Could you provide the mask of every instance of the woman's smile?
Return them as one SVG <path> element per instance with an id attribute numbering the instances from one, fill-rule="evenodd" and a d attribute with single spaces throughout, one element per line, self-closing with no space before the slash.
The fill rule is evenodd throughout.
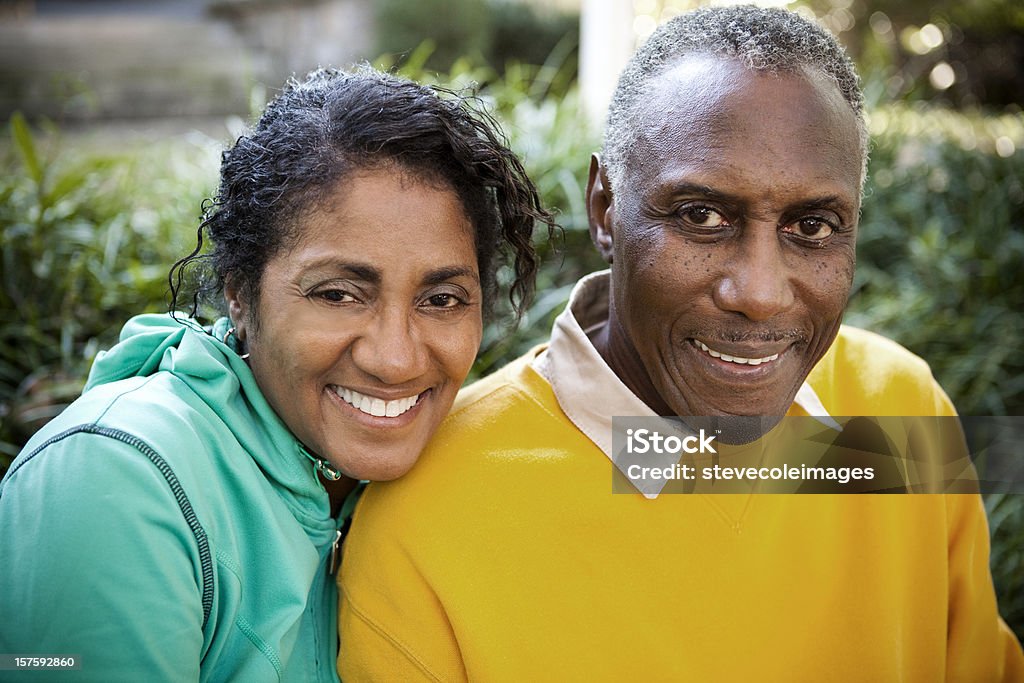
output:
<path id="1" fill-rule="evenodd" d="M 426 391 L 402 398 L 394 399 L 385 399 L 362 393 L 352 389 L 335 385 L 327 387 L 349 405 L 364 414 L 376 417 L 396 418 L 406 413 L 416 406 L 420 398 L 425 395 Z"/>

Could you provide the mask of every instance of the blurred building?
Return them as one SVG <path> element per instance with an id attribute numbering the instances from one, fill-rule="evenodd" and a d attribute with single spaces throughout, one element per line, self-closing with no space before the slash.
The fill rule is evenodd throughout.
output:
<path id="1" fill-rule="evenodd" d="M 288 77 L 321 65 L 345 65 L 371 56 L 374 34 L 371 0 L 9 0 L 0 5 L 0 116 L 7 118 L 13 110 L 62 122 L 146 118 L 248 114 L 254 89 L 279 87 Z"/>

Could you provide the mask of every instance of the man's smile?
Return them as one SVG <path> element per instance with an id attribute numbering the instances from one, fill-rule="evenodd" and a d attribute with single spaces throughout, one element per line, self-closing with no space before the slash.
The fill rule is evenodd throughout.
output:
<path id="1" fill-rule="evenodd" d="M 760 357 L 745 357 L 737 355 L 732 355 L 715 349 L 709 346 L 698 339 L 693 339 L 693 342 L 703 351 L 712 357 L 725 361 L 742 365 L 750 365 L 755 366 L 774 361 L 779 358 L 779 352 Z"/>

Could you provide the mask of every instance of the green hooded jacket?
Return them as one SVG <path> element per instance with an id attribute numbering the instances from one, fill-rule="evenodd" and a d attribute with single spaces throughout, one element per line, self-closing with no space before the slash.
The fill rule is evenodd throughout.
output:
<path id="1" fill-rule="evenodd" d="M 341 523 L 330 515 L 329 499 L 315 472 L 313 460 L 263 398 L 246 363 L 221 340 L 228 321 L 218 321 L 211 335 L 164 315 L 143 315 L 128 322 L 117 345 L 97 358 L 82 396 L 30 440 L 0 484 L 0 654 L 34 656 L 76 656 L 78 669 L 41 672 L 40 679 L 112 681 L 336 681 L 336 588 L 329 564 Z M 28 673 L 0 669 L 0 680 L 35 680 Z"/>

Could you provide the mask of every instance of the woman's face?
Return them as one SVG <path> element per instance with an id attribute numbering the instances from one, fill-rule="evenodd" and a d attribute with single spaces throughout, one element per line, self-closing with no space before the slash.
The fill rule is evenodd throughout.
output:
<path id="1" fill-rule="evenodd" d="M 448 411 L 475 358 L 482 336 L 481 289 L 472 228 L 454 191 L 430 184 L 396 166 L 357 172 L 344 178 L 323 202 L 300 219 L 297 242 L 269 261 L 263 274 L 254 319 L 252 303 L 240 299 L 238 290 L 226 289 L 231 317 L 250 354 L 249 364 L 268 402 L 305 447 L 354 479 L 389 480 L 406 473 Z"/>

